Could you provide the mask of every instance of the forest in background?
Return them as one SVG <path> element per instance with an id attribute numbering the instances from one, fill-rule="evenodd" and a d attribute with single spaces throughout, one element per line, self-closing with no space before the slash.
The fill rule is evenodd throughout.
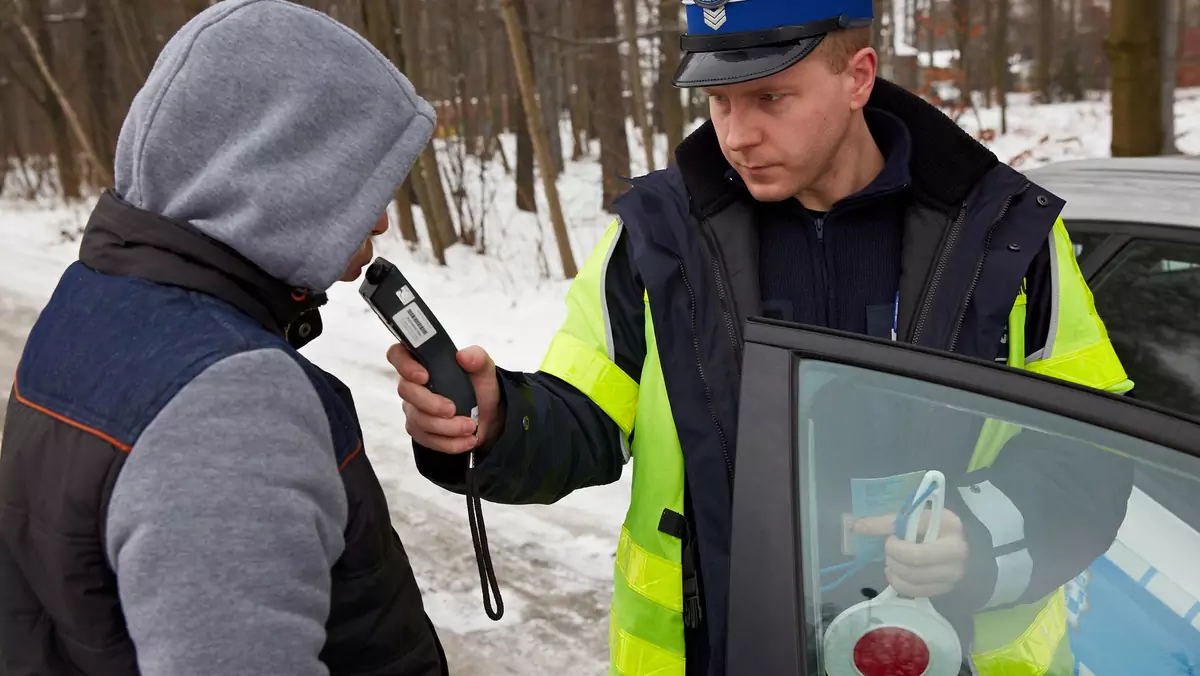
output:
<path id="1" fill-rule="evenodd" d="M 669 149 L 679 143 L 690 123 L 708 114 L 703 92 L 674 89 L 669 80 L 679 58 L 678 41 L 685 24 L 679 0 L 304 0 L 360 32 L 398 66 L 439 110 L 439 135 L 449 153 L 429 147 L 397 196 L 399 232 L 410 242 L 419 241 L 412 209 L 419 209 L 436 259 L 444 262 L 444 248 L 459 243 L 483 248 L 462 199 L 470 182 L 469 167 L 498 161 L 515 183 L 517 208 L 527 211 L 549 210 L 567 277 L 575 270 L 553 184 L 566 161 L 592 158 L 601 164 L 603 205 L 607 210 L 627 185 L 619 177 L 630 175 L 630 151 L 643 152 L 642 165 L 660 169 L 673 159 L 671 152 L 654 157 L 654 135 L 664 135 Z M 1031 92 L 1039 102 L 1073 101 L 1109 93 L 1113 104 L 1113 155 L 1147 155 L 1173 152 L 1171 105 L 1175 84 L 1200 85 L 1200 0 L 876 0 L 873 36 L 882 75 L 926 97 L 954 117 L 977 105 L 1004 105 L 1010 92 Z M 0 0 L 0 197 L 34 197 L 49 188 L 66 200 L 86 198 L 111 184 L 112 159 L 123 116 L 165 42 L 182 24 L 212 4 L 207 0 Z M 540 178 L 547 205 L 536 204 L 535 167 L 554 166 Z M 515 134 L 515 153 L 506 153 L 500 134 Z M 1007 133 L 1002 117 L 1000 128 L 979 130 L 982 136 Z"/>

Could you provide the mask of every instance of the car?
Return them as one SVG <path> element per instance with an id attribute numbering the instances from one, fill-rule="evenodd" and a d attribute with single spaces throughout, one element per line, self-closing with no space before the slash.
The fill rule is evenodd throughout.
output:
<path id="1" fill-rule="evenodd" d="M 1135 388 L 1127 395 L 1109 394 L 999 365 L 874 338 L 756 318 L 747 323 L 735 475 L 727 656 L 727 673 L 799 676 L 958 676 L 968 652 L 981 673 L 1057 676 L 1179 675 L 1200 673 L 1200 307 L 1200 162 L 1185 158 L 1087 160 L 1053 165 L 1029 172 L 1031 179 L 1068 201 L 1063 216 L 1096 304 Z M 850 517 L 894 512 L 910 504 L 935 511 L 967 468 L 937 465 L 929 448 L 972 444 L 989 425 L 1028 439 L 1025 450 L 1077 473 L 1079 483 L 1061 488 L 1095 496 L 1113 519 L 1084 517 L 1060 536 L 1087 545 L 1081 554 L 1061 547 L 1044 612 L 1065 619 L 1067 656 L 1046 670 L 1027 664 L 988 665 L 928 600 L 902 598 L 889 587 L 877 559 L 857 557 L 865 548 L 845 525 Z M 995 560 L 1030 577 L 1023 532 Z M 891 436 L 886 447 L 864 444 L 861 429 L 885 419 Z M 1038 469 L 1017 464 L 1016 475 L 1036 485 Z M 897 520 L 897 535 L 916 537 L 902 530 L 915 519 Z M 991 602 L 1004 609 L 999 582 Z M 1002 512 L 1003 499 L 988 507 Z"/>
<path id="2" fill-rule="evenodd" d="M 1109 158 L 1058 163 L 1027 172 L 1031 179 L 1066 200 L 1063 217 L 1075 246 L 1077 258 L 1116 349 L 1136 386 L 1131 396 L 1200 417 L 1200 160 L 1186 157 Z"/>

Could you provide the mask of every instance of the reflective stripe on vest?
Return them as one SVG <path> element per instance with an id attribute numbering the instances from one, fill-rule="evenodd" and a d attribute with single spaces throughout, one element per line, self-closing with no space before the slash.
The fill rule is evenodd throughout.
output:
<path id="1" fill-rule="evenodd" d="M 573 386 L 592 400 L 620 427 L 627 437 L 631 434 L 636 416 L 639 387 L 637 383 L 605 356 L 571 334 L 561 332 L 555 336 L 540 369 L 543 372 L 554 375 Z"/>
<path id="2" fill-rule="evenodd" d="M 683 602 L 680 585 L 682 578 L 682 566 L 651 554 L 634 541 L 627 527 L 623 526 L 616 556 L 616 568 L 631 590 L 660 605 L 676 612 L 683 612 Z"/>
<path id="3" fill-rule="evenodd" d="M 611 676 L 685 676 L 686 666 L 684 658 L 663 650 L 654 644 L 639 638 L 620 628 L 615 610 L 610 615 L 609 645 L 611 660 L 609 672 Z"/>
<path id="4" fill-rule="evenodd" d="M 1027 616 L 1022 624 L 1026 627 L 1017 640 L 995 649 L 972 653 L 972 659 L 977 673 L 983 676 L 1043 676 L 1051 671 L 1051 667 L 1062 663 L 1068 671 L 1054 670 L 1055 675 L 1073 673 L 1073 662 L 1066 647 L 1067 619 L 1067 608 L 1065 596 L 1061 590 L 1057 590 L 1042 603 L 1040 608 L 1031 621 Z M 981 628 L 978 621 L 975 628 Z"/>
<path id="5" fill-rule="evenodd" d="M 1026 297 L 1022 289 L 1009 317 L 1008 365 L 1098 389 L 1122 393 L 1132 387 L 1108 337 L 1102 321 L 1095 309 L 1092 294 L 1078 267 L 1067 230 L 1060 217 L 1049 238 L 1052 266 L 1052 316 L 1044 349 L 1032 355 L 1025 355 Z M 972 659 L 979 676 L 1041 676 L 1063 664 L 1069 673 L 1073 661 L 1066 636 L 1067 618 L 1064 589 L 1059 588 L 1040 601 L 1002 610 L 977 613 L 974 619 L 976 642 L 972 649 Z M 990 418 L 985 422 L 969 466 L 970 473 L 993 465 L 1004 445 L 1022 431 L 1019 426 Z M 1027 581 L 1025 574 L 1033 569 L 1026 549 L 1006 555 L 1025 557 L 1007 566 L 1009 576 Z M 998 579 L 996 597 L 1014 594 L 1022 583 Z M 999 573 L 1006 571 L 998 559 Z M 1014 589 L 1001 589 L 1006 583 Z"/>
<path id="6" fill-rule="evenodd" d="M 556 376 L 585 394 L 616 422 L 625 435 L 621 442 L 626 461 L 631 457 L 627 440 L 635 424 L 639 385 L 615 364 L 615 350 L 606 295 L 606 283 L 609 262 L 623 228 L 619 218 L 609 226 L 570 286 L 566 298 L 567 316 L 551 344 L 540 368 L 542 372 Z"/>

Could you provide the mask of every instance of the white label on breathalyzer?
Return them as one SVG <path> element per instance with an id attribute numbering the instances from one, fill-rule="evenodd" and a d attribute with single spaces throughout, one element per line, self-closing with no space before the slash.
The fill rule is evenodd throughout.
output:
<path id="1" fill-rule="evenodd" d="M 437 334 L 431 323 L 416 303 L 412 303 L 403 308 L 393 319 L 400 328 L 404 335 L 412 344 L 413 348 L 417 348 Z"/>
<path id="2" fill-rule="evenodd" d="M 397 294 L 399 299 L 403 305 L 407 305 L 411 303 L 415 300 L 415 296 L 409 286 L 405 285 L 404 284 Z"/>

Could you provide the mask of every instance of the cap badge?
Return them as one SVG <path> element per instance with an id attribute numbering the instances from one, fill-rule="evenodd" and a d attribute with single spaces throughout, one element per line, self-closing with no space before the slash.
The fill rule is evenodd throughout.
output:
<path id="1" fill-rule="evenodd" d="M 704 17 L 704 23 L 710 28 L 714 30 L 718 30 L 725 24 L 727 19 L 725 6 L 729 0 L 694 0 L 695 4 L 699 6 L 703 9 Z"/>

